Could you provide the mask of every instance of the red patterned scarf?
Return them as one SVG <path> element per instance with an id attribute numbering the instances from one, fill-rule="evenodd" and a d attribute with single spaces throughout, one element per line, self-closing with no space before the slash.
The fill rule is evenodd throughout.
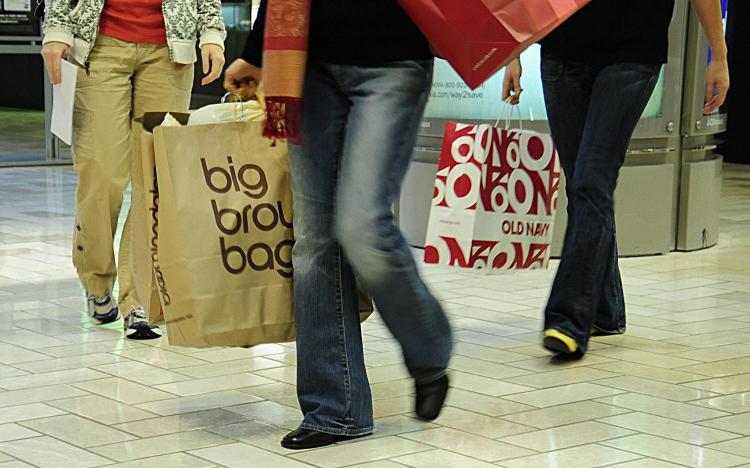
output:
<path id="1" fill-rule="evenodd" d="M 307 62 L 311 0 L 268 0 L 266 15 L 263 60 L 263 69 L 267 117 L 263 135 L 273 139 L 285 139 L 298 145 L 301 141 L 302 119 L 302 102 L 305 74 Z"/>

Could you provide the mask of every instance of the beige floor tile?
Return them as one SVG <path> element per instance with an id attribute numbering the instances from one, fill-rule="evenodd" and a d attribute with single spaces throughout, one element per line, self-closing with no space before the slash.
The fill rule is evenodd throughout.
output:
<path id="1" fill-rule="evenodd" d="M 738 439 L 723 442 L 711 445 L 710 448 L 747 458 L 745 463 L 750 462 L 750 437 L 746 437 Z"/>
<path id="2" fill-rule="evenodd" d="M 509 395 L 503 398 L 524 404 L 541 408 L 543 408 L 581 401 L 594 399 L 623 393 L 622 391 L 598 385 L 587 383 L 579 383 L 553 388 L 533 391 L 515 395 Z"/>
<path id="3" fill-rule="evenodd" d="M 185 381 L 160 385 L 153 387 L 166 392 L 181 396 L 188 396 L 236 389 L 273 383 L 272 380 L 264 378 L 251 374 L 238 374 L 232 375 Z"/>
<path id="4" fill-rule="evenodd" d="M 252 372 L 280 367 L 284 365 L 280 362 L 264 357 L 255 357 L 231 361 L 227 361 L 188 367 L 182 367 L 174 370 L 178 373 L 196 379 L 202 379 L 227 375 Z"/>
<path id="5" fill-rule="evenodd" d="M 112 426 L 113 428 L 130 433 L 142 438 L 158 436 L 199 429 L 204 429 L 237 423 L 246 421 L 247 419 L 236 413 L 220 409 L 208 410 L 150 419 L 125 423 Z"/>
<path id="6" fill-rule="evenodd" d="M 497 466 L 483 461 L 443 450 L 430 450 L 432 451 L 423 452 L 396 458 L 395 461 L 414 468 L 453 468 L 457 467 L 466 468 L 497 468 Z"/>
<path id="7" fill-rule="evenodd" d="M 451 386 L 465 390 L 490 396 L 497 397 L 512 394 L 516 394 L 532 390 L 532 387 L 520 385 L 477 375 L 460 372 L 450 372 Z"/>
<path id="8" fill-rule="evenodd" d="M 527 457 L 504 461 L 498 463 L 502 466 L 508 468 L 527 468 L 558 467 L 593 468 L 623 461 L 631 460 L 638 457 L 638 455 L 600 445 L 592 444 Z"/>
<path id="9" fill-rule="evenodd" d="M 582 401 L 580 402 L 512 414 L 503 416 L 502 418 L 510 421 L 539 429 L 544 429 L 587 421 L 625 413 L 630 410 L 591 401 Z"/>
<path id="10" fill-rule="evenodd" d="M 138 408 L 163 416 L 173 415 L 218 408 L 222 408 L 229 409 L 229 407 L 251 403 L 259 401 L 260 399 L 251 395 L 237 391 L 220 392 L 193 396 L 174 398 L 167 400 L 150 402 L 138 405 Z"/>
<path id="11" fill-rule="evenodd" d="M 120 463 L 108 466 L 108 468 L 213 468 L 217 466 L 214 463 L 183 453 L 172 454 L 154 457 L 128 462 Z"/>
<path id="12" fill-rule="evenodd" d="M 34 438 L 10 442 L 0 444 L 0 451 L 41 468 L 80 468 L 97 467 L 102 465 L 111 464 L 110 460 L 49 437 L 38 437 Z"/>
<path id="13" fill-rule="evenodd" d="M 638 363 L 651 366 L 669 369 L 688 366 L 699 363 L 699 361 L 684 359 L 657 353 L 641 351 L 633 349 L 621 348 L 611 348 L 598 351 L 594 353 L 608 358 Z"/>
<path id="14" fill-rule="evenodd" d="M 131 381 L 117 378 L 104 378 L 106 379 L 95 380 L 74 384 L 74 386 L 90 393 L 105 396 L 125 404 L 133 405 L 152 401 L 169 399 L 175 397 L 172 394 L 158 390 L 157 388 L 141 385 Z"/>
<path id="15" fill-rule="evenodd" d="M 35 388 L 53 385 L 67 384 L 105 378 L 107 374 L 89 369 L 70 369 L 66 370 L 53 372 L 46 372 L 42 374 L 32 374 L 19 377 L 12 377 L 0 380 L 0 388 L 7 390 L 20 390 L 26 388 Z"/>
<path id="16" fill-rule="evenodd" d="M 11 377 L 15 377 L 22 376 L 30 374 L 17 368 L 0 364 L 0 379 L 3 379 Z"/>
<path id="17" fill-rule="evenodd" d="M 631 350 L 639 351 L 644 353 L 669 354 L 692 350 L 692 348 L 688 346 L 674 344 L 662 341 L 648 339 L 632 336 L 628 334 L 611 336 L 595 337 L 592 340 L 602 343 L 608 344 L 612 346 L 625 348 Z M 630 355 L 637 358 L 643 355 L 634 354 Z M 597 352 L 593 354 L 604 354 Z"/>
<path id="18" fill-rule="evenodd" d="M 701 426 L 704 426 L 747 436 L 750 436 L 750 400 L 746 408 L 749 412 L 701 422 Z"/>
<path id="19" fill-rule="evenodd" d="M 699 364 L 679 369 L 679 370 L 716 378 L 729 376 L 746 373 L 750 367 L 750 358 L 741 358 L 735 359 Z M 700 378 L 705 380 L 705 377 Z"/>
<path id="20" fill-rule="evenodd" d="M 735 466 L 741 464 L 746 463 L 750 460 L 716 450 L 683 443 L 645 434 L 641 434 L 605 442 L 602 444 L 615 448 L 670 462 L 697 468 L 719 468 Z"/>
<path id="21" fill-rule="evenodd" d="M 558 371 L 554 371 L 521 376 L 507 379 L 509 381 L 518 384 L 538 388 L 546 388 L 572 384 L 599 380 L 618 376 L 618 374 L 586 367 L 576 367 Z"/>
<path id="22" fill-rule="evenodd" d="M 104 424 L 108 425 L 156 417 L 156 414 L 127 405 L 102 397 L 94 395 L 73 398 L 50 402 L 48 404 L 56 408 L 85 417 Z"/>
<path id="23" fill-rule="evenodd" d="M 608 468 L 681 468 L 683 465 L 678 465 L 660 460 L 652 458 L 643 458 L 628 462 L 620 463 L 613 465 L 607 465 Z"/>
<path id="24" fill-rule="evenodd" d="M 366 364 L 368 368 L 374 368 L 386 366 L 400 365 L 403 366 L 404 361 L 403 354 L 398 352 L 380 353 L 366 353 L 365 358 Z M 294 363 L 290 363 L 289 365 L 296 365 L 296 360 Z M 276 359 L 272 355 L 271 359 Z"/>
<path id="25" fill-rule="evenodd" d="M 24 405 L 2 408 L 0 408 L 0 424 L 16 422 L 65 414 L 64 412 L 41 403 L 34 403 L 32 404 Z"/>
<path id="26" fill-rule="evenodd" d="M 729 376 L 684 384 L 690 387 L 723 394 L 729 394 L 750 391 L 750 373 Z"/>
<path id="27" fill-rule="evenodd" d="M 35 373 L 43 373 L 71 369 L 92 368 L 106 372 L 100 369 L 96 369 L 95 366 L 112 364 L 123 360 L 120 357 L 112 354 L 101 353 L 84 356 L 75 356 L 64 358 L 50 358 L 43 360 L 14 364 L 14 366 L 25 371 Z"/>
<path id="28" fill-rule="evenodd" d="M 399 380 L 371 385 L 372 394 L 374 399 L 387 399 L 402 396 L 414 394 L 414 384 L 412 379 L 405 379 L 403 380 Z"/>
<path id="29" fill-rule="evenodd" d="M 402 396 L 389 399 L 379 400 L 375 400 L 373 403 L 374 418 L 383 418 L 396 415 L 411 414 L 414 410 L 414 398 L 409 396 Z M 295 397 L 295 408 L 298 408 Z"/>
<path id="30" fill-rule="evenodd" d="M 371 438 L 386 437 L 400 435 L 402 436 L 411 433 L 429 430 L 440 427 L 435 424 L 423 421 L 415 417 L 404 415 L 396 415 L 375 419 L 375 430 Z M 355 443 L 356 440 L 343 443 Z"/>
<path id="31" fill-rule="evenodd" d="M 728 413 L 700 407 L 694 405 L 666 400 L 646 395 L 631 393 L 598 399 L 599 402 L 659 416 L 670 418 L 685 422 L 695 422 L 729 415 Z"/>
<path id="32" fill-rule="evenodd" d="M 0 462 L 0 468 L 35 468 L 33 466 L 20 461 L 10 461 L 6 462 Z"/>
<path id="33" fill-rule="evenodd" d="M 39 436 L 43 435 L 41 434 L 15 423 L 10 423 L 8 424 L 0 424 L 0 443 Z"/>
<path id="34" fill-rule="evenodd" d="M 406 434 L 402 437 L 439 448 L 485 461 L 490 462 L 511 458 L 521 457 L 533 454 L 534 452 L 517 446 L 511 445 L 488 438 L 448 428 L 430 430 Z"/>
<path id="35" fill-rule="evenodd" d="M 411 377 L 406 368 L 403 364 L 396 364 L 398 365 L 385 366 L 374 368 L 368 370 L 368 378 L 371 384 L 373 384 L 395 380 L 407 379 Z"/>
<path id="36" fill-rule="evenodd" d="M 526 370 L 532 373 L 542 372 L 546 372 L 570 368 L 590 366 L 615 361 L 612 359 L 590 353 L 581 359 L 567 359 L 555 357 L 551 357 L 548 353 L 547 356 L 519 361 L 514 361 L 506 364 L 510 366 Z"/>
<path id="37" fill-rule="evenodd" d="M 295 386 L 284 383 L 273 383 L 266 385 L 256 386 L 240 389 L 239 390 L 262 399 L 271 401 L 295 408 L 299 407 L 297 392 Z"/>
<path id="38" fill-rule="evenodd" d="M 88 393 L 67 385 L 54 385 L 43 387 L 3 392 L 0 395 L 0 408 L 14 406 L 23 405 L 32 403 L 47 402 L 53 400 L 62 399 L 86 395 Z"/>
<path id="39" fill-rule="evenodd" d="M 135 440 L 134 436 L 81 417 L 73 415 L 63 415 L 54 417 L 22 422 L 24 426 L 44 434 L 82 448 L 86 448 Z"/>
<path id="40" fill-rule="evenodd" d="M 406 466 L 400 463 L 397 463 L 393 461 L 386 460 L 377 461 L 362 464 L 352 465 L 346 468 L 402 468 Z"/>
<path id="41" fill-rule="evenodd" d="M 282 382 L 292 385 L 296 385 L 297 371 L 296 367 L 285 367 L 273 368 L 255 372 L 252 374 L 275 381 Z"/>
<path id="42" fill-rule="evenodd" d="M 92 452 L 120 462 L 128 461 L 167 454 L 204 448 L 230 443 L 231 440 L 221 436 L 203 431 L 196 430 L 121 443 L 92 448 Z"/>
<path id="43" fill-rule="evenodd" d="M 255 446 L 270 452 L 285 455 L 299 453 L 298 451 L 290 450 L 283 448 L 280 444 L 281 439 L 291 431 L 268 424 L 256 421 L 247 420 L 244 422 L 221 426 L 209 429 L 209 432 L 215 433 L 231 439 Z"/>
<path id="44" fill-rule="evenodd" d="M 531 372 L 525 370 L 502 364 L 498 361 L 492 362 L 478 358 L 456 355 L 451 360 L 449 369 L 465 373 L 489 377 L 496 379 L 505 379 L 522 375 L 527 375 Z M 520 360 L 527 359 L 525 355 L 518 354 Z"/>
<path id="45" fill-rule="evenodd" d="M 406 455 L 429 450 L 433 447 L 398 437 L 386 437 L 338 446 L 324 448 L 319 450 L 315 450 L 291 456 L 295 460 L 305 463 L 313 464 L 322 468 L 335 468 L 365 462 L 395 458 Z"/>
<path id="46" fill-rule="evenodd" d="M 503 399 L 480 394 L 457 388 L 452 388 L 448 394 L 447 403 L 449 406 L 493 417 L 534 409 L 534 407 Z M 409 402 L 410 407 L 413 406 L 413 398 L 409 397 L 405 399 Z"/>
<path id="47" fill-rule="evenodd" d="M 628 376 L 618 377 L 597 381 L 597 384 L 632 392 L 653 396 L 664 399 L 683 402 L 706 398 L 720 395 L 715 393 L 689 388 L 679 385 L 664 383 L 638 377 Z"/>
<path id="48" fill-rule="evenodd" d="M 164 369 L 172 370 L 177 368 L 207 364 L 207 361 L 175 352 L 149 347 L 143 347 L 136 349 L 127 349 L 115 352 L 120 356 Z"/>
<path id="49" fill-rule="evenodd" d="M 47 348 L 43 349 L 43 353 L 52 357 L 59 358 L 102 353 L 118 353 L 129 350 L 138 350 L 147 349 L 147 346 L 130 340 L 124 340 L 87 343 Z"/>
<path id="50" fill-rule="evenodd" d="M 714 398 L 694 402 L 694 404 L 704 407 L 731 413 L 742 413 L 747 412 L 750 408 L 750 392 L 746 392 Z"/>
<path id="51" fill-rule="evenodd" d="M 706 445 L 722 441 L 738 438 L 737 434 L 720 430 L 713 430 L 699 425 L 687 423 L 668 418 L 637 412 L 625 414 L 597 420 L 598 421 L 644 433 L 695 445 Z"/>
<path id="52" fill-rule="evenodd" d="M 147 385 L 151 386 L 187 380 L 191 377 L 179 373 L 173 372 L 139 362 L 131 361 L 123 361 L 121 362 L 97 366 L 93 368 L 111 375 L 118 378 L 133 381 L 142 385 Z"/>
<path id="53" fill-rule="evenodd" d="M 741 358 L 750 356 L 750 345 L 742 344 L 731 344 L 733 345 L 715 346 L 717 347 L 698 349 L 682 353 L 676 354 L 673 356 L 705 362 L 713 362 Z"/>
<path id="54" fill-rule="evenodd" d="M 276 354 L 284 353 L 289 350 L 280 345 L 271 344 L 267 345 L 260 345 L 249 349 L 229 348 L 225 348 L 215 349 L 194 353 L 193 356 L 206 362 L 217 363 L 227 361 L 233 361 L 243 359 L 249 359 Z"/>
<path id="55" fill-rule="evenodd" d="M 729 319 L 717 319 L 713 320 L 707 320 L 682 324 L 674 326 L 665 327 L 664 330 L 671 331 L 677 333 L 691 334 L 695 335 L 725 331 L 735 331 L 745 329 L 750 327 L 750 323 Z"/>
<path id="56" fill-rule="evenodd" d="M 691 381 L 704 379 L 706 377 L 697 373 L 692 373 L 681 370 L 667 369 L 629 362 L 620 361 L 594 366 L 595 369 L 603 370 L 626 375 L 673 384 L 677 384 Z"/>
<path id="57" fill-rule="evenodd" d="M 302 421 L 303 416 L 300 410 L 270 401 L 264 401 L 226 408 L 230 411 L 249 419 L 254 419 L 287 429 L 292 430 L 296 429 Z"/>
<path id="58" fill-rule="evenodd" d="M 617 427 L 590 421 L 570 425 L 531 432 L 500 439 L 500 441 L 519 446 L 539 452 L 544 452 L 568 448 L 579 445 L 591 444 L 605 440 L 622 437 L 634 434 L 632 431 Z"/>
<path id="59" fill-rule="evenodd" d="M 497 418 L 493 418 L 488 416 L 455 408 L 448 407 L 443 410 L 439 419 L 439 425 L 490 438 L 497 438 L 532 431 L 534 428 Z"/>
<path id="60" fill-rule="evenodd" d="M 295 468 L 306 468 L 310 466 L 306 464 L 272 453 L 250 445 L 241 443 L 234 443 L 232 444 L 192 451 L 190 453 L 228 468 L 246 468 L 251 460 L 254 466 L 262 467 Z"/>

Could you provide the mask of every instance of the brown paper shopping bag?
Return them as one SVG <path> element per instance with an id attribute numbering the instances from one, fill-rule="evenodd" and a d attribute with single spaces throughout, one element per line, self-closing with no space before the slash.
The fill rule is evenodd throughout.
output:
<path id="1" fill-rule="evenodd" d="M 130 259 L 134 286 L 137 297 L 145 311 L 149 322 L 158 322 L 161 318 L 161 305 L 159 297 L 159 284 L 163 290 L 163 277 L 159 271 L 154 271 L 153 264 L 158 258 L 158 207 L 159 197 L 155 166 L 154 144 L 152 130 L 163 122 L 166 113 L 149 113 L 133 122 L 134 146 L 131 173 L 131 193 L 130 225 L 132 242 Z M 179 116 L 182 123 L 187 123 L 187 116 Z M 169 302 L 169 295 L 164 298 Z"/>
<path id="2" fill-rule="evenodd" d="M 288 156 L 285 145 L 273 146 L 261 136 L 261 121 L 178 127 L 157 127 L 153 132 L 159 195 L 158 218 L 158 262 L 154 262 L 154 269 L 163 275 L 164 285 L 161 293 L 170 344 L 194 346 L 250 346 L 262 343 L 292 341 L 294 337 L 292 270 L 291 253 L 293 242 L 292 219 L 292 198 L 289 179 Z"/>

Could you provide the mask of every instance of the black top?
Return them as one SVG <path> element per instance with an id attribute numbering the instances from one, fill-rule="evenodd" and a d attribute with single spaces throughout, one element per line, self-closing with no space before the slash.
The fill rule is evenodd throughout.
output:
<path id="1" fill-rule="evenodd" d="M 604 64 L 632 62 L 636 63 L 657 64 L 666 63 L 668 55 L 668 31 L 674 8 L 674 0 L 594 0 L 542 41 L 542 56 L 587 63 Z"/>
<path id="2" fill-rule="evenodd" d="M 403 60 L 431 59 L 432 57 L 427 40 L 398 4 L 396 0 L 312 0 L 309 54 L 311 58 L 330 63 L 356 65 L 376 65 L 380 63 Z M 263 35 L 267 0 L 262 0 L 260 10 L 243 53 L 243 58 L 253 65 L 262 66 Z"/>

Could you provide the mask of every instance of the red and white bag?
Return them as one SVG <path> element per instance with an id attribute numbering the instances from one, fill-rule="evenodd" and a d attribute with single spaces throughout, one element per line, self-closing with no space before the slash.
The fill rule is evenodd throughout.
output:
<path id="1" fill-rule="evenodd" d="M 474 125 L 448 123 L 446 129 L 436 181 L 425 246 L 425 263 L 479 270 L 490 274 L 518 270 L 546 268 L 549 261 L 561 174 L 558 156 L 551 135 L 521 130 L 506 130 L 487 125 Z"/>

